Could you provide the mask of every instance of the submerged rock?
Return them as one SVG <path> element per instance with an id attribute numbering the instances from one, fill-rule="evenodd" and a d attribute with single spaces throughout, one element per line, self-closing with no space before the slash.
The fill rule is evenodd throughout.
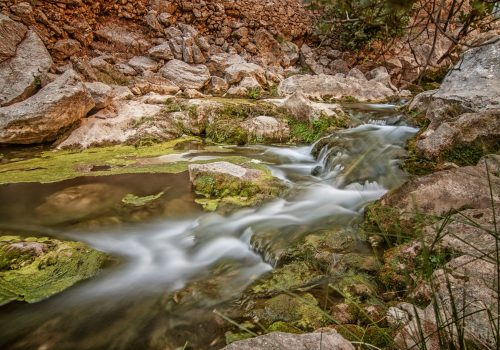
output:
<path id="1" fill-rule="evenodd" d="M 191 182 L 196 193 L 205 196 L 208 200 L 216 202 L 201 202 L 213 209 L 219 205 L 240 206 L 245 206 L 254 205 L 264 200 L 278 196 L 284 190 L 284 185 L 277 179 L 273 177 L 267 172 L 263 170 L 253 168 L 249 168 L 227 162 L 216 162 L 214 163 L 189 165 L 188 169 Z"/>
<path id="2" fill-rule="evenodd" d="M 271 333 L 258 337 L 246 340 L 235 342 L 225 347 L 223 350 L 267 350 L 272 348 L 294 350 L 307 350 L 316 348 L 320 348 L 331 350 L 355 350 L 354 346 L 333 330 L 327 332 L 303 334 L 294 334 L 277 332 Z"/>
<path id="3" fill-rule="evenodd" d="M 82 118 L 95 106 L 94 101 L 78 75 L 72 70 L 68 70 L 51 83 L 47 85 L 34 96 L 24 101 L 5 107 L 0 108 L 0 143 L 31 144 L 54 140 L 63 129 L 69 127 Z"/>
<path id="4" fill-rule="evenodd" d="M 0 240 L 0 305 L 16 300 L 32 303 L 39 301 L 60 292 L 78 282 L 93 276 L 99 271 L 105 260 L 105 255 L 79 242 L 66 242 L 48 238 L 23 238 L 16 236 L 2 236 Z"/>

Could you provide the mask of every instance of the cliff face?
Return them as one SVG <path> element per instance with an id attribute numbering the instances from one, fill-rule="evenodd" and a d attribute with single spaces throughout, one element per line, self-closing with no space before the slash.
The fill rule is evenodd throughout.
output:
<path id="1" fill-rule="evenodd" d="M 73 55 L 87 54 L 89 49 L 105 49 L 100 43 L 104 39 L 97 33 L 102 29 L 111 25 L 120 27 L 134 33 L 136 37 L 153 43 L 165 36 L 165 29 L 180 22 L 190 24 L 208 39 L 209 44 L 225 51 L 233 50 L 240 54 L 258 56 L 262 46 L 273 37 L 300 42 L 312 29 L 312 15 L 301 4 L 299 0 L 229 0 L 221 1 L 209 0 L 173 1 L 155 0 L 57 0 L 39 1 L 5 0 L 0 3 L 2 13 L 35 29 L 57 62 Z M 114 51 L 127 51 L 126 48 L 113 47 Z"/>

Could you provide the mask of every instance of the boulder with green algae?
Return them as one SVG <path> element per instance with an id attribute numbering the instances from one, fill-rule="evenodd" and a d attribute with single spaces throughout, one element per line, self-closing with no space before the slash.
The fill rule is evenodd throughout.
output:
<path id="1" fill-rule="evenodd" d="M 320 272 L 314 270 L 306 263 L 302 261 L 284 265 L 284 266 L 274 270 L 270 274 L 267 278 L 263 278 L 250 289 L 251 293 L 256 294 L 270 295 L 286 291 L 293 291 L 298 288 L 310 286 L 320 281 L 323 277 Z"/>
<path id="2" fill-rule="evenodd" d="M 328 321 L 327 314 L 318 306 L 318 302 L 309 292 L 304 294 L 291 296 L 287 294 L 281 294 L 265 301 L 262 308 L 258 308 L 252 311 L 253 316 L 265 325 L 272 325 L 279 321 L 287 323 L 293 327 L 308 331 L 313 330 L 325 325 Z"/>
<path id="3" fill-rule="evenodd" d="M 22 238 L 18 236 L 1 236 L 0 241 L 0 306 L 15 300 L 31 303 L 36 302 L 62 291 L 80 281 L 94 276 L 100 269 L 106 259 L 105 255 L 80 242 L 61 241 L 50 238 Z"/>
<path id="4" fill-rule="evenodd" d="M 249 206 L 257 204 L 265 200 L 276 197 L 282 193 L 285 187 L 280 181 L 272 176 L 264 167 L 253 164 L 242 166 L 223 161 L 204 164 L 193 164 L 188 166 L 190 180 L 196 193 L 205 196 L 209 201 L 199 203 L 206 204 L 207 209 L 213 210 L 221 205 L 232 206 Z"/>

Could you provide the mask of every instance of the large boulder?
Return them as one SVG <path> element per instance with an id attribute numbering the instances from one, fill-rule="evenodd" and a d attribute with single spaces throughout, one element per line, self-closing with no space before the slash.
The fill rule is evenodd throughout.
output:
<path id="1" fill-rule="evenodd" d="M 99 271 L 105 260 L 105 255 L 79 242 L 66 242 L 48 238 L 23 238 L 16 236 L 2 236 L 0 240 L 0 305 L 17 300 L 31 303 L 39 301 L 60 292 L 78 282 L 93 276 Z"/>
<path id="2" fill-rule="evenodd" d="M 130 52 L 139 53 L 151 47 L 151 44 L 139 33 L 130 30 L 126 27 L 115 24 L 108 24 L 95 31 L 95 34 L 98 39 L 111 45 L 114 50 L 119 50 L 125 52 Z"/>
<path id="3" fill-rule="evenodd" d="M 238 63 L 227 67 L 224 72 L 225 72 L 225 78 L 228 84 L 235 84 L 240 82 L 246 77 L 250 77 L 255 79 L 259 84 L 263 85 L 267 83 L 265 72 L 263 68 L 253 63 L 244 63 L 238 64 Z"/>
<path id="4" fill-rule="evenodd" d="M 21 101 L 35 93 L 40 86 L 40 77 L 47 73 L 53 62 L 50 55 L 42 41 L 35 32 L 31 30 L 27 32 L 22 41 L 17 43 L 14 55 L 0 62 L 0 106 L 5 106 Z M 11 48 L 6 51 L 12 50 L 12 45 L 16 42 L 18 37 L 12 37 L 13 34 L 9 36 L 11 38 L 10 43 L 4 43 Z M 5 42 L 2 35 L 2 42 Z"/>
<path id="5" fill-rule="evenodd" d="M 95 105 L 94 101 L 78 75 L 72 70 L 68 70 L 33 96 L 24 101 L 5 107 L 0 107 L 0 143 L 31 144 L 54 140 L 62 130 L 66 129 L 85 116 Z"/>
<path id="6" fill-rule="evenodd" d="M 340 106 L 336 104 L 328 104 L 312 102 L 299 90 L 282 100 L 269 100 L 272 102 L 285 109 L 289 113 L 299 120 L 308 121 L 316 120 L 323 116 L 330 117 L 336 117 L 344 114 Z"/>
<path id="7" fill-rule="evenodd" d="M 334 330 L 328 330 L 330 331 L 304 334 L 296 334 L 277 332 L 270 333 L 262 336 L 236 342 L 227 346 L 222 350 L 260 350 L 277 349 L 300 350 L 319 349 L 319 348 L 331 350 L 355 350 L 354 346 L 345 339 Z"/>
<path id="8" fill-rule="evenodd" d="M 84 82 L 85 86 L 91 95 L 93 99 L 95 104 L 94 111 L 96 111 L 107 107 L 111 104 L 113 100 L 116 95 L 112 87 L 103 83 L 99 82 Z"/>
<path id="9" fill-rule="evenodd" d="M 131 100 L 127 101 L 116 101 L 116 110 L 113 111 L 105 110 L 83 121 L 81 126 L 73 131 L 66 140 L 59 144 L 58 148 L 74 148 L 83 149 L 94 146 L 114 144 L 133 143 L 137 142 L 145 138 L 154 139 L 160 141 L 166 141 L 181 136 L 181 133 L 177 126 L 169 119 L 164 117 L 162 105 L 147 104 Z"/>
<path id="10" fill-rule="evenodd" d="M 346 77 L 340 74 L 332 75 L 318 74 L 320 75 L 296 75 L 283 80 L 278 87 L 278 92 L 280 96 L 285 96 L 290 95 L 298 91 L 302 91 L 307 97 L 316 98 L 332 98 L 334 99 L 353 98 L 359 101 L 383 101 L 395 96 L 395 92 L 380 82 L 375 80 L 360 79 L 352 76 Z"/>
<path id="11" fill-rule="evenodd" d="M 463 56 L 460 62 L 447 75 L 439 89 L 422 93 L 415 97 L 409 108 L 424 115 L 430 122 L 426 131 L 421 134 L 416 144 L 416 152 L 427 159 L 442 160 L 446 152 L 459 146 L 472 149 L 477 148 L 479 143 L 486 144 L 487 151 L 494 151 L 499 146 L 495 144 L 499 134 L 500 98 L 500 41 L 496 40 L 495 42 L 467 51 Z"/>
<path id="12" fill-rule="evenodd" d="M 159 73 L 176 85 L 182 89 L 201 89 L 207 84 L 210 79 L 210 73 L 208 69 L 205 65 L 191 65 L 179 60 L 171 60 L 160 69 Z"/>
<path id="13" fill-rule="evenodd" d="M 21 23 L 13 21 L 8 17 L 0 13 L 0 36 L 2 39 L 0 42 L 0 63 L 14 56 L 15 56 L 18 44 L 23 40 L 28 30 L 26 26 Z"/>

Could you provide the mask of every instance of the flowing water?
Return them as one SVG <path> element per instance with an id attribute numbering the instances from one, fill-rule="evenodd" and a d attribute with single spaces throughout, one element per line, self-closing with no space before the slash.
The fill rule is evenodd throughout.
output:
<path id="1" fill-rule="evenodd" d="M 338 132 L 310 146 L 252 146 L 235 148 L 234 152 L 269 165 L 274 175 L 288 183 L 292 190 L 289 196 L 277 199 L 256 208 L 242 209 L 227 215 L 203 213 L 195 203 L 186 174 L 119 175 L 103 177 L 84 177 L 52 184 L 16 184 L 0 186 L 0 229 L 49 235 L 59 238 L 83 241 L 115 257 L 100 274 L 42 302 L 34 304 L 12 303 L 0 308 L 0 348 L 6 349 L 173 349 L 188 344 L 188 348 L 201 349 L 220 348 L 223 343 L 222 324 L 212 311 L 216 309 L 231 313 L 231 302 L 237 299 L 248 285 L 273 268 L 278 260 L 272 244 L 291 244 L 310 232 L 334 226 L 355 227 L 360 221 L 364 207 L 404 181 L 405 174 L 398 168 L 398 162 L 404 155 L 404 144 L 417 130 L 404 124 L 392 105 L 361 105 L 352 107 L 351 115 L 360 122 L 358 127 Z M 166 193 L 160 199 L 160 205 L 125 213 L 111 209 L 113 202 L 129 192 L 142 197 L 160 192 Z M 181 157 L 192 158 L 217 156 L 218 152 L 212 149 L 208 152 L 187 150 Z M 252 236 L 269 231 L 264 245 L 252 246 Z M 79 199 L 68 202 L 65 198 Z"/>

